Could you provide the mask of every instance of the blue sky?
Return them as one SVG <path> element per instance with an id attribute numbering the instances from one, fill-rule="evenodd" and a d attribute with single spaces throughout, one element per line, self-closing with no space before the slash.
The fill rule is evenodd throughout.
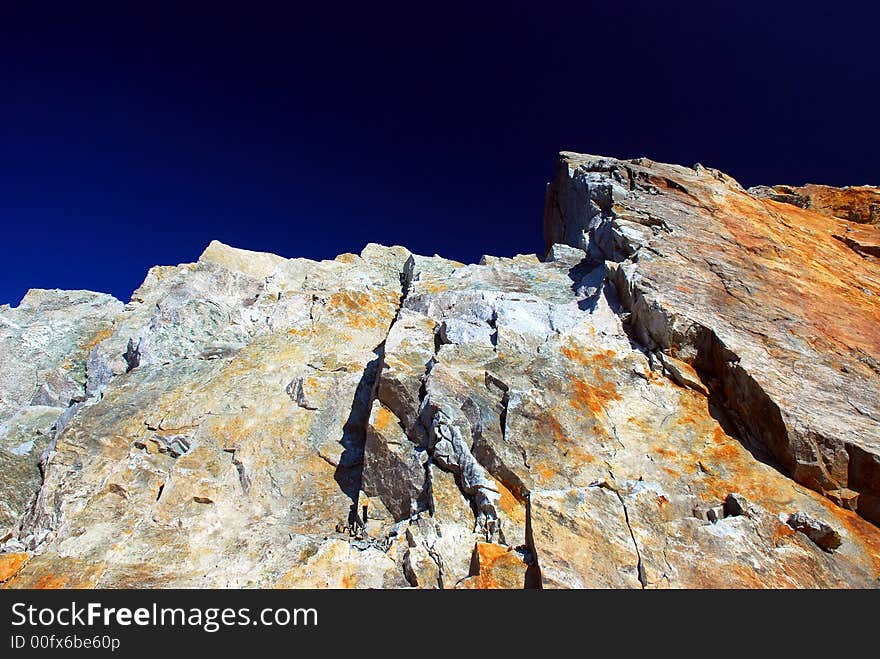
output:
<path id="1" fill-rule="evenodd" d="M 483 252 L 501 255 L 540 251 L 543 195 L 560 149 L 719 167 L 748 185 L 781 183 L 878 184 L 876 159 L 880 144 L 876 121 L 880 64 L 875 41 L 880 10 L 863 2 L 811 3 L 662 3 L 538 3 L 473 6 L 438 3 L 305 9 L 292 3 L 106 3 L 43 3 L 37 9 L 5 7 L 0 30 L 0 223 L 0 303 L 16 303 L 29 287 L 85 288 L 109 292 L 126 301 L 151 265 L 194 261 L 211 239 L 292 257 L 330 258 L 373 241 L 474 262 Z"/>

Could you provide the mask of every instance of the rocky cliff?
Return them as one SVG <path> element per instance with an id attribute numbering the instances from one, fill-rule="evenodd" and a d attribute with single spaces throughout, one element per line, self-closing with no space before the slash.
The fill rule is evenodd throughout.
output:
<path id="1" fill-rule="evenodd" d="M 31 291 L 17 308 L 0 307 L 0 579 L 8 587 L 312 587 L 536 588 L 543 587 L 875 587 L 880 585 L 880 191 L 874 188 L 770 187 L 747 190 L 717 170 L 562 153 L 556 180 L 548 187 L 544 223 L 546 256 L 485 257 L 475 266 L 376 245 L 323 262 L 253 253 L 212 242 L 195 264 L 153 268 L 126 306 L 105 295 L 76 291 Z"/>

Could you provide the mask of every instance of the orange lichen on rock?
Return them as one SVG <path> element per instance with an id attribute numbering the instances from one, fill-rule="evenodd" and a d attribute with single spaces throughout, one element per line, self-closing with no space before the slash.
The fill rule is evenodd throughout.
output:
<path id="1" fill-rule="evenodd" d="M 596 351 L 586 351 L 572 340 L 566 345 L 560 348 L 562 353 L 569 360 L 586 367 L 594 367 L 605 370 L 613 368 L 613 360 L 618 354 L 613 350 L 608 349 Z"/>
<path id="2" fill-rule="evenodd" d="M 571 441 L 565 432 L 557 418 L 551 414 L 546 414 L 546 421 L 550 429 L 556 443 L 568 443 Z"/>
<path id="3" fill-rule="evenodd" d="M 791 537 L 795 535 L 797 532 L 785 523 L 779 521 L 774 528 L 773 538 L 773 542 L 776 547 L 785 545 Z"/>
<path id="4" fill-rule="evenodd" d="M 247 436 L 249 424 L 245 418 L 241 416 L 221 417 L 212 430 L 217 436 L 223 438 L 225 446 L 232 447 L 239 441 L 243 440 Z"/>
<path id="5" fill-rule="evenodd" d="M 19 567 L 16 574 L 3 583 L 2 589 L 39 589 L 94 588 L 102 575 L 106 572 L 107 562 L 97 558 L 89 560 L 72 557 L 62 557 L 50 552 L 31 557 L 24 565 Z"/>
<path id="6" fill-rule="evenodd" d="M 30 558 L 30 555 L 26 553 L 8 553 L 4 554 L 0 554 L 0 582 L 4 582 L 15 576 Z"/>
<path id="7" fill-rule="evenodd" d="M 449 289 L 448 285 L 441 281 L 430 280 L 419 283 L 419 291 L 423 293 L 432 294 L 436 294 L 441 293 Z"/>
<path id="8" fill-rule="evenodd" d="M 524 587 L 528 567 L 521 557 L 511 548 L 493 543 L 478 542 L 475 548 L 472 562 L 477 572 L 459 583 L 457 587 L 467 589 L 520 589 Z"/>
<path id="9" fill-rule="evenodd" d="M 373 428 L 379 432 L 383 432 L 387 430 L 398 423 L 398 420 L 392 412 L 383 405 L 379 405 L 372 421 Z"/>
<path id="10" fill-rule="evenodd" d="M 572 377 L 571 382 L 574 389 L 574 393 L 570 401 L 571 406 L 582 411 L 588 411 L 595 416 L 604 413 L 607 405 L 611 402 L 621 400 L 620 394 L 612 384 L 604 382 L 601 388 L 576 377 Z"/>
<path id="11" fill-rule="evenodd" d="M 703 478 L 694 484 L 703 499 L 723 501 L 729 492 L 739 492 L 748 499 L 756 502 L 769 509 L 780 510 L 791 501 L 794 483 L 783 477 L 776 477 L 777 472 L 770 467 L 756 462 L 754 458 L 744 446 L 735 438 L 724 434 L 720 427 L 712 430 L 711 439 L 700 453 L 700 462 L 704 465 Z"/>
<path id="12" fill-rule="evenodd" d="M 515 493 L 510 490 L 501 482 L 496 480 L 496 485 L 500 494 L 498 505 L 508 518 L 518 525 L 524 525 L 526 520 L 526 512 L 525 507 L 517 495 L 522 496 L 522 493 Z"/>
<path id="13" fill-rule="evenodd" d="M 69 578 L 64 575 L 47 574 L 40 577 L 33 586 L 36 589 L 46 590 L 63 589 L 68 586 Z"/>
<path id="14" fill-rule="evenodd" d="M 327 300 L 327 308 L 332 314 L 342 316 L 346 325 L 356 329 L 375 329 L 383 326 L 393 318 L 399 299 L 399 293 L 391 291 L 385 291 L 371 294 L 366 292 L 346 290 L 332 294 Z"/>
<path id="15" fill-rule="evenodd" d="M 88 352 L 95 348 L 98 344 L 112 336 L 115 330 L 115 326 L 111 326 L 103 329 L 93 335 L 89 341 L 83 347 L 84 351 Z"/>
<path id="16" fill-rule="evenodd" d="M 539 478 L 546 482 L 554 480 L 558 474 L 558 470 L 554 469 L 546 463 L 541 462 L 532 465 L 531 470 L 538 475 Z"/>
<path id="17" fill-rule="evenodd" d="M 543 426 L 548 427 L 553 436 L 555 448 L 561 452 L 563 456 L 578 464 L 595 462 L 596 458 L 592 452 L 598 448 L 597 441 L 599 445 L 610 435 L 603 425 L 596 423 L 586 432 L 582 432 L 574 438 L 565 430 L 557 417 L 558 408 L 554 408 L 541 413 L 540 420 Z M 579 410 L 584 409 L 578 405 L 572 405 Z"/>

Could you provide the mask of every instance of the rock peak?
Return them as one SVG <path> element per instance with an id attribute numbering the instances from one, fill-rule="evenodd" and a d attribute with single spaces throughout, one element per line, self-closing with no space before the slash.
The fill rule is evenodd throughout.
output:
<path id="1" fill-rule="evenodd" d="M 125 307 L 108 296 L 78 292 L 28 293 L 28 305 L 0 311 L 0 579 L 8 587 L 278 587 L 459 588 L 878 587 L 880 572 L 880 294 L 874 189 L 777 186 L 747 190 L 716 169 L 561 152 L 556 179 L 547 187 L 544 220 L 545 256 L 490 257 L 469 265 L 372 243 L 328 261 L 289 258 L 210 243 L 196 263 L 153 268 Z"/>

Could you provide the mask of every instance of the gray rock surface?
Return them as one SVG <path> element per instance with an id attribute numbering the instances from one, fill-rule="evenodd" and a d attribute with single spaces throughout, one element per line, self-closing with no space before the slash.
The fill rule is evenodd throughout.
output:
<path id="1" fill-rule="evenodd" d="M 89 376 L 86 366 L 89 353 L 110 331 L 123 305 L 109 295 L 89 292 L 31 289 L 16 307 L 0 306 L 0 475 L 0 538 L 12 532 L 38 490 L 42 479 L 39 465 L 43 453 L 53 443 L 59 420 L 64 424 L 86 398 L 86 387 Z"/>

